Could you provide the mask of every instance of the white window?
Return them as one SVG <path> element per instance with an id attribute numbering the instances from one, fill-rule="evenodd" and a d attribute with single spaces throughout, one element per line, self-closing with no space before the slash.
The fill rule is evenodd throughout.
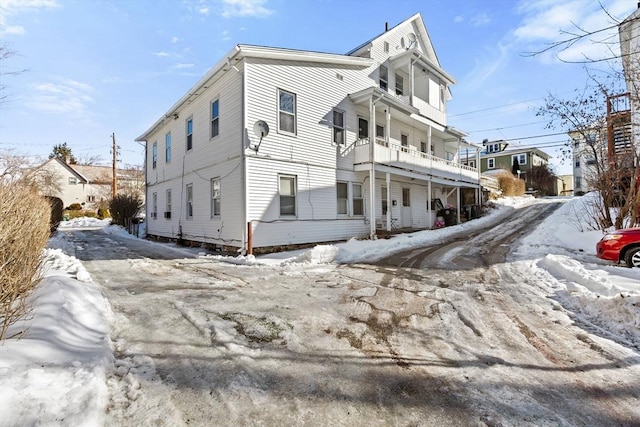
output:
<path id="1" fill-rule="evenodd" d="M 193 145 L 193 120 L 192 118 L 188 118 L 186 122 L 186 150 L 188 151 L 192 149 Z"/>
<path id="2" fill-rule="evenodd" d="M 512 164 L 517 160 L 519 165 L 524 165 L 527 163 L 526 160 L 526 155 L 525 153 L 521 153 L 523 154 L 512 155 L 511 164 Z"/>
<path id="3" fill-rule="evenodd" d="M 345 130 L 344 117 L 345 113 L 341 110 L 333 109 L 333 142 L 337 144 L 341 145 L 345 143 Z"/>
<path id="4" fill-rule="evenodd" d="M 379 138 L 384 139 L 385 137 L 385 130 L 384 126 L 380 125 L 376 125 L 376 137 Z"/>
<path id="5" fill-rule="evenodd" d="M 472 167 L 470 168 L 474 168 L 476 167 L 476 163 L 475 160 L 470 160 L 467 162 L 467 166 Z"/>
<path id="6" fill-rule="evenodd" d="M 214 100 L 211 104 L 211 139 L 219 135 L 219 100 Z"/>
<path id="7" fill-rule="evenodd" d="M 221 215 L 221 199 L 220 182 L 220 178 L 215 178 L 211 180 L 211 218 Z"/>
<path id="8" fill-rule="evenodd" d="M 386 90 L 387 90 L 388 86 L 388 70 L 386 66 L 381 65 L 379 68 L 379 85 L 381 89 Z"/>
<path id="9" fill-rule="evenodd" d="M 168 132 L 165 136 L 165 147 L 166 161 L 168 164 L 171 160 L 171 132 Z"/>
<path id="10" fill-rule="evenodd" d="M 152 195 L 152 208 L 151 217 L 154 219 L 158 218 L 157 217 L 157 194 L 155 191 Z"/>
<path id="11" fill-rule="evenodd" d="M 167 219 L 171 219 L 172 205 L 172 191 L 173 190 L 169 189 L 166 192 L 166 208 L 164 216 Z"/>
<path id="12" fill-rule="evenodd" d="M 490 170 L 491 169 L 495 168 L 495 158 L 488 158 L 487 161 L 487 166 Z"/>
<path id="13" fill-rule="evenodd" d="M 396 95 L 403 95 L 403 77 L 396 73 L 395 78 L 396 91 Z"/>
<path id="14" fill-rule="evenodd" d="M 581 189 L 581 177 L 574 177 L 575 181 L 575 188 L 577 189 Z"/>
<path id="15" fill-rule="evenodd" d="M 423 141 L 421 141 L 420 146 L 420 150 L 421 152 L 426 154 L 427 150 L 427 143 Z"/>
<path id="16" fill-rule="evenodd" d="M 189 219 L 193 218 L 193 184 L 187 184 L 186 187 L 186 215 L 187 219 Z"/>
<path id="17" fill-rule="evenodd" d="M 385 41 L 383 45 L 383 48 L 385 53 L 389 53 L 389 43 Z"/>
<path id="18" fill-rule="evenodd" d="M 296 95 L 293 93 L 287 92 L 283 90 L 278 90 L 279 106 L 279 130 L 286 133 L 296 134 Z"/>
<path id="19" fill-rule="evenodd" d="M 337 194 L 337 213 L 340 215 L 348 215 L 348 184 L 345 182 L 337 182 L 336 186 Z"/>
<path id="20" fill-rule="evenodd" d="M 156 170 L 157 164 L 158 151 L 157 142 L 156 143 L 155 141 L 152 147 L 152 168 Z"/>
<path id="21" fill-rule="evenodd" d="M 352 202 L 353 206 L 353 215 L 364 215 L 364 201 L 363 197 L 362 184 L 352 183 L 352 190 L 353 198 Z"/>
<path id="22" fill-rule="evenodd" d="M 279 178 L 279 189 L 280 211 L 280 216 L 296 216 L 296 201 L 297 185 L 295 176 L 281 175 Z"/>
<path id="23" fill-rule="evenodd" d="M 68 179 L 69 185 L 76 185 L 77 183 L 77 178 L 75 177 L 69 177 L 69 181 Z"/>
<path id="24" fill-rule="evenodd" d="M 455 157 L 455 154 L 451 152 L 445 152 L 445 156 L 446 160 L 453 161 Z"/>

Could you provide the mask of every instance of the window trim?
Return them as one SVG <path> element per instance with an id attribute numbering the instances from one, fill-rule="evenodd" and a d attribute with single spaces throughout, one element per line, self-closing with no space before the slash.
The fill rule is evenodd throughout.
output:
<path id="1" fill-rule="evenodd" d="M 292 136 L 297 136 L 297 97 L 296 93 L 292 92 L 283 89 L 277 88 L 277 98 L 278 124 L 277 128 L 279 133 Z M 286 111 L 281 109 L 281 98 L 282 94 L 292 95 L 293 99 L 293 112 Z M 292 132 L 282 128 L 282 124 L 281 115 L 283 114 L 292 116 L 293 120 L 293 130 Z"/>
<path id="2" fill-rule="evenodd" d="M 364 192 L 362 183 L 351 183 L 352 194 L 352 198 L 351 202 L 352 206 L 352 210 L 353 216 L 364 216 Z M 356 213 L 355 203 L 353 203 L 357 200 L 361 200 L 361 207 L 362 213 Z M 356 197 L 355 187 L 360 187 L 360 196 Z"/>
<path id="3" fill-rule="evenodd" d="M 298 213 L 297 208 L 297 195 L 298 191 L 297 186 L 297 175 L 282 174 L 278 174 L 278 179 L 279 207 L 279 216 L 286 218 L 296 218 Z M 293 213 L 282 213 L 282 197 L 293 197 Z M 283 195 L 281 190 L 283 178 L 284 179 L 292 180 L 293 182 L 292 186 L 293 190 L 293 195 Z"/>
<path id="4" fill-rule="evenodd" d="M 511 162 L 512 166 L 513 164 L 514 159 L 518 159 L 518 164 L 521 165 L 526 165 L 527 163 L 527 157 L 526 153 L 522 153 L 518 154 L 515 154 L 511 155 Z M 524 160 L 522 163 L 521 161 L 521 157 L 525 159 Z"/>
<path id="5" fill-rule="evenodd" d="M 192 151 L 193 147 L 193 116 L 191 116 L 186 119 L 185 124 L 185 130 L 186 134 L 185 136 L 186 152 Z"/>
<path id="6" fill-rule="evenodd" d="M 211 204 L 210 208 L 211 210 L 210 214 L 212 219 L 221 217 L 221 181 L 220 177 L 215 177 L 211 179 L 211 185 L 210 189 L 211 193 Z M 217 213 L 216 210 L 216 199 L 217 201 Z M 217 194 L 216 191 L 216 184 L 217 182 Z"/>
<path id="7" fill-rule="evenodd" d="M 379 78 L 379 85 L 380 89 L 384 90 L 388 90 L 388 68 L 384 65 L 380 65 L 378 70 Z M 383 71 L 384 69 L 384 74 L 387 74 L 386 75 L 383 79 Z"/>
<path id="8" fill-rule="evenodd" d="M 381 204 L 381 209 L 382 215 L 386 215 L 389 211 L 388 201 L 387 196 L 387 187 L 381 187 L 381 198 L 380 196 Z"/>
<path id="9" fill-rule="evenodd" d="M 193 183 L 189 183 L 187 184 L 186 185 L 185 204 L 186 214 L 186 219 L 189 220 L 193 219 Z"/>
<path id="10" fill-rule="evenodd" d="M 220 105 L 219 98 L 216 98 L 210 102 L 210 139 L 214 139 L 220 135 Z M 214 116 L 214 106 L 216 106 L 217 111 L 217 115 Z"/>
<path id="11" fill-rule="evenodd" d="M 158 149 L 158 145 L 157 141 L 153 143 L 152 148 L 152 169 L 156 169 L 157 167 Z"/>
<path id="12" fill-rule="evenodd" d="M 157 219 L 157 202 L 158 198 L 157 196 L 157 192 L 153 192 L 152 195 L 152 209 L 151 216 L 154 220 Z"/>
<path id="13" fill-rule="evenodd" d="M 495 158 L 487 158 L 487 168 L 490 169 L 495 169 Z"/>
<path id="14" fill-rule="evenodd" d="M 395 73 L 395 94 L 401 96 L 405 95 L 404 94 L 404 80 L 402 76 L 398 73 Z M 397 84 L 400 83 L 400 86 Z"/>
<path id="15" fill-rule="evenodd" d="M 166 190 L 165 211 L 165 216 L 164 214 L 165 219 L 171 219 L 172 205 L 172 192 L 171 188 Z M 167 212 L 169 213 L 169 217 L 168 218 L 166 214 Z"/>
<path id="16" fill-rule="evenodd" d="M 405 207 L 411 207 L 411 201 L 410 192 L 410 188 L 404 187 L 402 189 L 402 206 Z M 406 194 L 406 199 L 405 196 L 405 192 Z"/>
<path id="17" fill-rule="evenodd" d="M 349 183 L 346 181 L 336 181 L 336 198 L 337 208 L 336 212 L 338 216 L 348 216 L 350 212 L 349 207 Z M 340 197 L 339 187 L 344 186 L 345 193 L 344 197 Z M 342 200 L 344 203 L 344 212 L 340 212 L 341 202 Z"/>
<path id="18" fill-rule="evenodd" d="M 68 185 L 77 185 L 78 183 L 78 179 L 76 177 L 72 176 L 71 175 L 68 179 Z"/>
<path id="19" fill-rule="evenodd" d="M 332 143 L 339 145 L 346 145 L 346 112 L 335 107 L 332 111 Z M 342 115 L 342 125 L 340 126 L 336 125 L 336 114 Z M 337 132 L 341 132 L 342 142 L 336 141 Z"/>
<path id="20" fill-rule="evenodd" d="M 171 137 L 171 131 L 170 131 L 165 134 L 165 162 L 170 164 L 171 160 L 171 144 L 172 146 Z"/>

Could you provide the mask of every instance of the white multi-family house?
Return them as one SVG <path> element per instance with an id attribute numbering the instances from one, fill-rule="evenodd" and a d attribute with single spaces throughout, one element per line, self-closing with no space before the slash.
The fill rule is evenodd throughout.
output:
<path id="1" fill-rule="evenodd" d="M 152 238 L 181 240 L 187 243 L 199 242 L 215 249 L 248 253 L 295 245 L 344 240 L 353 237 L 375 237 L 378 230 L 431 228 L 436 220 L 436 200 L 461 208 L 461 193 L 478 203 L 480 196 L 479 169 L 462 164 L 458 154 L 465 148 L 479 156 L 479 148 L 463 141 L 464 133 L 447 126 L 446 106 L 454 79 L 441 67 L 420 14 L 415 15 L 344 55 L 238 44 L 138 139 L 146 143 L 147 235 Z"/>

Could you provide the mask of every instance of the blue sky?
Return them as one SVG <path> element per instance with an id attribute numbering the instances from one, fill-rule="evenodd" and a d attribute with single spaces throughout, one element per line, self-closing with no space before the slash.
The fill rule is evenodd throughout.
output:
<path id="1" fill-rule="evenodd" d="M 563 136 L 534 137 L 555 132 L 544 128 L 545 122 L 534 111 L 549 92 L 566 98 L 584 85 L 588 77 L 582 65 L 559 61 L 556 51 L 534 58 L 523 53 L 543 49 L 548 43 L 562 38 L 560 30 L 575 31 L 573 23 L 589 31 L 614 24 L 596 0 L 419 0 L 169 0 L 165 1 L 121 0 L 103 1 L 25 0 L 0 0 L 0 39 L 18 54 L 3 62 L 3 73 L 21 69 L 29 70 L 17 76 L 1 76 L 9 101 L 0 106 L 0 149 L 11 149 L 17 154 L 46 157 L 55 144 L 66 142 L 80 159 L 98 155 L 104 163 L 110 162 L 111 134 L 115 133 L 123 164 L 143 165 L 143 149 L 135 140 L 236 44 L 251 44 L 343 54 L 382 32 L 387 21 L 391 27 L 420 11 L 443 68 L 458 80 L 452 88 L 453 98 L 448 107 L 449 124 L 469 133 L 469 142 L 513 138 L 511 146 L 537 146 L 553 156 L 558 156 L 556 145 L 567 139 Z M 600 40 L 618 41 L 615 30 L 573 46 L 559 55 L 568 61 L 611 56 Z M 637 0 L 601 0 L 611 16 L 622 20 L 636 9 Z M 570 173 L 570 166 L 554 160 L 558 173 Z"/>

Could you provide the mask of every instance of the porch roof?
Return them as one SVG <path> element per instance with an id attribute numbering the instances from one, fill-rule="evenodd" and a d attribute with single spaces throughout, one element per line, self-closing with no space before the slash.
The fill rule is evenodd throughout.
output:
<path id="1" fill-rule="evenodd" d="M 349 97 L 355 104 L 368 104 L 369 100 L 373 98 L 376 101 L 380 100 L 384 103 L 393 107 L 409 115 L 418 114 L 420 110 L 408 104 L 399 98 L 394 96 L 388 92 L 381 89 L 375 86 L 373 86 L 348 95 Z"/>

